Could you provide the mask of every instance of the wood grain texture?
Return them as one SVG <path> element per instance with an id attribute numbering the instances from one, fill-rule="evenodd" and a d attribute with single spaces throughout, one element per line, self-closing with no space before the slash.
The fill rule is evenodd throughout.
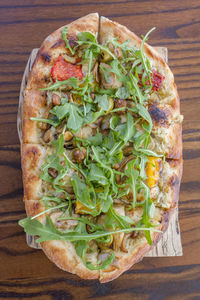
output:
<path id="1" fill-rule="evenodd" d="M 0 0 L 1 17 L 0 22 L 0 136 L 0 178 L 1 182 L 0 195 L 0 263 L 0 299 L 37 299 L 42 300 L 89 299 L 146 299 L 150 300 L 177 299 L 200 299 L 200 233 L 199 229 L 200 219 L 200 126 L 199 118 L 200 95 L 200 0 L 170 0 L 166 1 L 156 0 L 105 0 L 101 1 L 85 0 L 51 0 Z M 22 201 L 22 189 L 19 146 L 16 123 L 19 90 L 23 73 L 30 51 L 34 48 L 39 47 L 44 38 L 55 29 L 79 17 L 98 10 L 101 15 L 109 17 L 127 26 L 138 34 L 144 34 L 149 28 L 156 26 L 157 30 L 151 34 L 150 44 L 167 47 L 169 52 L 169 65 L 174 73 L 181 100 L 181 110 L 185 117 L 183 125 L 184 155 L 184 170 L 181 188 L 179 211 L 180 224 L 183 247 L 183 257 L 153 258 L 146 258 L 119 278 L 113 282 L 101 285 L 95 281 L 82 281 L 75 276 L 61 271 L 55 266 L 39 251 L 28 248 L 23 230 L 17 225 L 17 221 L 25 216 L 24 205 Z"/>

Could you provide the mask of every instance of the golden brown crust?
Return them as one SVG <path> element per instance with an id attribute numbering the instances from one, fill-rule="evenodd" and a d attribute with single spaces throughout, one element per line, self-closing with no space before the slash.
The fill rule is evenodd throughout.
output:
<path id="1" fill-rule="evenodd" d="M 42 91 L 38 89 L 46 87 L 46 81 L 48 81 L 50 77 L 51 68 L 54 62 L 60 53 L 66 52 L 65 45 L 61 38 L 61 33 L 65 26 L 63 26 L 54 32 L 45 39 L 39 50 L 35 60 L 34 64 L 30 73 L 28 82 L 27 87 L 24 93 L 24 110 L 23 133 L 23 143 L 41 143 L 41 130 L 37 126 L 37 122 L 30 120 L 30 117 L 42 117 L 44 111 L 48 109 L 46 105 L 46 93 Z M 73 22 L 68 25 L 68 34 L 71 36 L 76 36 L 78 32 L 89 31 L 95 34 L 98 32 L 99 21 L 99 17 L 97 13 L 93 13 L 79 19 Z"/>
<path id="2" fill-rule="evenodd" d="M 25 200 L 24 203 L 25 203 L 25 207 L 27 215 L 28 216 L 32 217 L 44 211 L 44 208 L 38 200 Z"/>
<path id="3" fill-rule="evenodd" d="M 41 243 L 42 248 L 45 253 L 49 259 L 53 262 L 60 268 L 65 271 L 67 271 L 73 274 L 75 274 L 84 279 L 98 279 L 99 277 L 99 271 L 92 271 L 85 267 L 83 263 L 81 258 L 77 255 L 74 247 L 72 243 L 71 242 L 63 241 L 47 241 Z"/>
<path id="4" fill-rule="evenodd" d="M 35 144 L 22 144 L 21 149 L 21 160 L 23 175 L 24 196 L 24 200 L 36 200 L 40 198 L 41 188 L 42 182 L 40 178 L 40 168 L 43 163 L 44 163 L 44 159 L 46 154 L 46 149 L 43 147 L 39 145 Z"/>
<path id="5" fill-rule="evenodd" d="M 181 181 L 183 169 L 183 160 L 182 158 L 178 160 L 167 160 L 167 161 L 172 169 L 175 171 L 170 178 L 167 184 L 171 187 L 172 191 L 172 201 L 173 205 L 172 206 L 173 208 L 177 207 L 179 199 L 179 194 Z"/>

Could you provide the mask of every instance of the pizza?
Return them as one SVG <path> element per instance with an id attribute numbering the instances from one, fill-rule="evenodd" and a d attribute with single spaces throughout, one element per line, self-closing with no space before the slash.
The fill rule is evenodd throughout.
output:
<path id="1" fill-rule="evenodd" d="M 47 257 L 61 269 L 76 274 L 84 279 L 99 279 L 101 283 L 113 280 L 143 258 L 156 244 L 167 228 L 173 213 L 178 204 L 180 183 L 182 174 L 182 116 L 180 112 L 180 103 L 173 75 L 169 68 L 156 50 L 146 43 L 152 29 L 141 39 L 122 25 L 93 13 L 62 27 L 46 38 L 39 50 L 30 74 L 24 95 L 23 138 L 21 150 L 24 191 L 24 202 L 28 218 L 18 221 L 27 234 L 38 236 L 37 240 Z"/>

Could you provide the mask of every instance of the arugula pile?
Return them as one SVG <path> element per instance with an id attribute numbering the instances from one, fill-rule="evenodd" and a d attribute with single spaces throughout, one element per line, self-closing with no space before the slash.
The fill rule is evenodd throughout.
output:
<path id="1" fill-rule="evenodd" d="M 62 37 L 71 55 L 76 55 L 81 48 L 82 53 L 81 64 L 87 63 L 88 67 L 87 75 L 81 80 L 75 77 L 62 81 L 51 82 L 44 90 L 61 92 L 70 91 L 72 95 L 80 98 L 80 103 L 70 101 L 68 93 L 61 100 L 61 105 L 52 107 L 48 119 L 35 118 L 31 120 L 47 123 L 56 128 L 65 123 L 63 131 L 52 144 L 53 154 L 49 155 L 41 169 L 40 177 L 50 188 L 51 192 L 44 195 L 40 201 L 45 208 L 44 212 L 32 218 L 23 219 L 19 223 L 28 234 L 39 236 L 37 242 L 52 240 L 61 240 L 73 242 L 78 255 L 82 257 L 84 263 L 90 270 L 105 269 L 114 259 L 114 252 L 110 250 L 109 255 L 105 261 L 99 261 L 96 267 L 86 260 L 86 255 L 90 249 L 89 242 L 95 240 L 97 244 L 102 243 L 106 245 L 110 240 L 112 235 L 117 233 L 143 232 L 149 244 L 152 244 L 150 231 L 157 231 L 150 222 L 154 211 L 154 205 L 150 197 L 150 190 L 146 183 L 146 165 L 149 156 L 160 157 L 155 153 L 147 149 L 151 140 L 152 120 L 147 108 L 147 98 L 152 86 L 151 81 L 151 66 L 143 50 L 144 43 L 153 29 L 149 31 L 143 39 L 140 51 L 129 45 L 129 40 L 120 45 L 117 38 L 112 38 L 104 46 L 98 43 L 96 36 L 89 32 L 79 32 L 75 47 L 71 47 L 67 38 L 68 28 L 66 27 L 62 33 Z M 66 129 L 74 133 L 78 132 L 83 127 L 95 122 L 98 118 L 110 115 L 108 135 L 98 130 L 95 135 L 86 139 L 82 139 L 75 136 L 73 140 L 78 148 L 85 147 L 87 154 L 82 163 L 72 162 L 65 148 L 64 133 Z M 108 63 L 109 68 L 104 68 L 99 64 L 106 82 L 113 73 L 122 84 L 117 88 L 105 88 L 100 84 L 95 84 L 95 79 L 92 70 L 93 62 L 101 57 L 102 53 L 106 53 L 110 58 Z M 131 210 L 139 206 L 143 208 L 143 215 L 139 223 L 135 224 L 128 216 L 119 215 L 114 208 L 115 200 L 120 199 L 132 193 L 132 199 L 127 208 Z M 77 225 L 72 229 L 58 229 L 48 215 L 53 209 L 63 212 L 57 221 L 77 220 Z M 115 98 L 132 101 L 132 105 L 119 108 L 113 108 L 109 101 Z M 125 159 L 124 150 L 127 145 L 132 147 L 131 156 L 124 169 L 115 168 L 116 165 L 121 165 Z M 65 177 L 73 169 L 73 175 L 69 178 L 73 189 L 74 199 L 69 195 L 65 188 Z M 118 58 L 110 49 L 110 45 L 120 50 L 123 55 Z M 97 217 L 106 214 L 105 225 L 97 224 Z M 46 223 L 42 224 L 35 218 L 42 214 L 46 214 Z M 73 212 L 78 200 L 80 205 L 79 216 L 74 217 Z M 122 111 L 126 119 L 125 124 L 117 113 Z M 55 178 L 48 173 L 50 169 L 56 170 Z M 143 201 L 137 201 L 137 195 L 143 193 Z M 124 178 L 123 182 L 118 182 L 117 178 Z"/>

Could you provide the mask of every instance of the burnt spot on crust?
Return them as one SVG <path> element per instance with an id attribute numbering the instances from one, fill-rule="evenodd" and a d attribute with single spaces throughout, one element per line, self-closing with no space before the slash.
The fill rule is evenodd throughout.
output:
<path id="1" fill-rule="evenodd" d="M 179 185 L 180 181 L 177 175 L 174 174 L 174 175 L 170 177 L 169 181 L 169 185 L 173 187 Z"/>
<path id="2" fill-rule="evenodd" d="M 39 161 L 41 156 L 41 152 L 40 152 L 39 148 L 38 148 L 34 146 L 29 146 L 25 151 L 25 157 L 26 163 L 29 168 L 35 169 Z"/>
<path id="3" fill-rule="evenodd" d="M 49 82 L 49 78 L 45 75 L 44 78 L 44 80 L 47 84 Z"/>
<path id="4" fill-rule="evenodd" d="M 60 39 L 54 44 L 52 45 L 54 46 L 51 46 L 52 49 L 62 46 L 66 45 L 65 44 L 65 42 L 61 39 Z"/>
<path id="5" fill-rule="evenodd" d="M 167 115 L 164 110 L 160 109 L 156 104 L 150 104 L 149 108 L 148 109 L 148 110 L 153 121 L 155 123 L 162 126 L 167 126 L 168 124 L 168 120 Z"/>
<path id="6" fill-rule="evenodd" d="M 78 45 L 77 42 L 77 37 L 75 35 L 69 34 L 68 33 L 67 38 L 69 42 L 70 47 L 72 47 L 72 48 Z"/>
<path id="7" fill-rule="evenodd" d="M 47 52 L 43 52 L 42 54 L 41 52 L 41 57 L 44 62 L 46 62 L 50 63 L 51 61 L 51 55 Z"/>
<path id="8" fill-rule="evenodd" d="M 39 202 L 34 202 L 33 205 L 33 210 L 36 211 L 38 210 L 40 205 Z"/>

